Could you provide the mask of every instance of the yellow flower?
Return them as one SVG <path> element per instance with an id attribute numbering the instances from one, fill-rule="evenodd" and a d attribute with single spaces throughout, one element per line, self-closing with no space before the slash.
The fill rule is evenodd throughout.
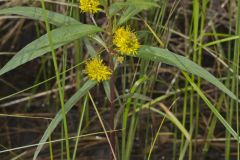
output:
<path id="1" fill-rule="evenodd" d="M 88 75 L 89 79 L 94 80 L 99 82 L 110 79 L 110 77 L 112 73 L 110 69 L 105 65 L 104 65 L 102 60 L 98 57 L 96 57 L 86 62 L 85 72 L 84 70 L 84 72 Z"/>
<path id="2" fill-rule="evenodd" d="M 116 59 L 117 62 L 121 64 L 122 62 L 123 64 L 124 58 L 123 56 L 122 56 L 117 56 Z"/>
<path id="3" fill-rule="evenodd" d="M 117 47 L 116 49 L 124 54 L 131 55 L 135 55 L 140 46 L 136 34 L 129 29 L 129 27 L 123 28 L 125 27 L 120 27 L 115 31 L 113 39 L 113 44 Z"/>
<path id="4" fill-rule="evenodd" d="M 97 7 L 101 4 L 100 3 L 99 0 L 80 0 L 80 10 L 81 8 L 82 12 L 86 12 L 92 14 L 97 12 L 101 10 L 102 9 Z"/>

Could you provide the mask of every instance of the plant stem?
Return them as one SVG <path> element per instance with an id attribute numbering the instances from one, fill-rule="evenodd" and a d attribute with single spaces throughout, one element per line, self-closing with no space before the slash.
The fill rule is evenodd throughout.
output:
<path id="1" fill-rule="evenodd" d="M 59 93 L 60 100 L 62 112 L 63 121 L 64 125 L 64 130 L 66 146 L 67 160 L 70 160 L 70 155 L 68 135 L 67 121 L 66 119 L 64 103 L 64 97 L 61 83 L 60 79 L 60 75 L 58 70 L 57 59 L 55 51 L 54 51 L 52 38 L 50 30 L 50 27 L 47 18 L 46 11 L 45 7 L 44 0 L 41 0 L 41 4 L 44 11 L 43 14 L 44 14 L 44 18 L 48 37 L 49 43 L 51 47 L 52 55 L 54 66 L 57 82 L 58 89 Z"/>
<path id="2" fill-rule="evenodd" d="M 109 104 L 110 110 L 110 125 L 112 130 L 114 130 L 114 119 L 115 109 L 114 100 L 115 96 L 114 91 L 114 86 L 115 78 L 113 73 L 110 80 L 110 100 Z M 113 146 L 114 152 L 116 152 L 115 145 L 115 132 L 110 132 L 110 138 L 112 146 Z M 111 57 L 110 60 L 110 66 L 111 70 L 114 70 L 114 65 Z"/>
<path id="3" fill-rule="evenodd" d="M 109 102 L 110 116 L 110 126 L 113 131 L 114 129 L 114 124 L 115 106 L 114 102 L 115 96 L 114 88 L 115 78 L 114 73 L 113 73 L 110 79 L 110 98 Z M 113 26 L 112 19 L 109 14 L 109 7 L 112 1 L 108 0 L 108 3 L 105 9 L 106 14 L 108 22 L 108 30 L 107 30 L 109 34 L 109 38 L 108 43 L 107 41 L 108 46 L 112 46 L 113 32 Z M 113 152 L 116 153 L 115 136 L 115 132 L 110 132 L 110 139 L 111 145 L 113 148 Z M 113 58 L 110 53 L 109 54 L 109 65 L 111 70 L 114 71 L 114 65 Z M 111 158 L 109 159 L 114 159 L 113 154 L 111 154 Z M 107 51 L 109 52 L 111 51 Z"/>

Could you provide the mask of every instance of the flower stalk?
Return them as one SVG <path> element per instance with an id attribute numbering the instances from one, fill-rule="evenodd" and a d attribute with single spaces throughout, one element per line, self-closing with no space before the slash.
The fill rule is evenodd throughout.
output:
<path id="1" fill-rule="evenodd" d="M 111 144 L 113 147 L 115 155 L 116 153 L 116 145 L 115 141 L 116 135 L 114 131 L 114 124 L 115 106 L 114 102 L 115 96 L 114 89 L 115 83 L 115 79 L 114 72 L 111 76 L 110 81 L 110 98 L 109 102 L 110 116 L 110 126 L 113 131 L 114 132 L 110 132 L 110 138 Z M 111 3 L 110 0 L 108 0 L 108 3 L 105 9 L 106 17 L 107 15 L 108 24 L 107 31 L 109 34 L 109 38 L 108 43 L 107 41 L 108 46 L 112 46 L 113 36 L 113 27 L 112 18 L 109 14 L 109 7 Z M 109 57 L 109 65 L 111 70 L 114 71 L 114 68 L 113 57 L 111 53 L 108 53 Z M 112 159 L 114 158 L 112 154 L 111 153 L 110 159 Z M 109 50 L 108 52 L 110 52 Z"/>

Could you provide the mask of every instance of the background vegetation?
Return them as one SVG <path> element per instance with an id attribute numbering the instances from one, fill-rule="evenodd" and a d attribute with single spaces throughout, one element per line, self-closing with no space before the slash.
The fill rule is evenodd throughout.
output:
<path id="1" fill-rule="evenodd" d="M 94 14 L 85 13 L 80 10 L 79 0 L 0 0 L 0 103 L 0 160 L 16 159 L 120 159 L 124 160 L 135 159 L 240 159 L 239 116 L 239 68 L 240 46 L 240 0 L 153 0 L 101 0 L 100 11 Z M 125 58 L 121 64 L 118 60 L 118 52 L 112 42 L 115 30 L 122 26 L 127 26 L 136 33 L 141 46 L 135 55 L 121 55 Z M 97 82 L 89 79 L 84 71 L 86 62 L 94 56 L 100 56 L 113 72 L 111 79 L 103 82 Z"/>

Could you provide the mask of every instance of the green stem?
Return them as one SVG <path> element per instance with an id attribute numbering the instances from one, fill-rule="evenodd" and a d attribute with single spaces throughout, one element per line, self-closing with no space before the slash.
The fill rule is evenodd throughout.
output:
<path id="1" fill-rule="evenodd" d="M 240 40 L 236 38 L 235 45 L 234 52 L 235 50 L 234 59 L 234 63 L 232 64 L 235 64 L 235 73 L 237 73 L 233 76 L 235 77 L 234 80 L 236 85 L 235 90 L 236 97 L 239 97 L 239 83 L 238 79 L 239 71 L 239 67 L 240 51 Z M 238 5 L 237 19 L 236 26 L 236 35 L 239 35 L 240 37 L 240 19 L 239 21 L 240 15 L 240 0 L 237 1 Z M 238 100 L 235 101 L 236 107 L 236 119 L 237 133 L 239 136 L 239 104 Z M 237 159 L 240 159 L 240 145 L 238 142 L 237 149 Z"/>
<path id="2" fill-rule="evenodd" d="M 59 74 L 57 61 L 56 54 L 53 47 L 54 44 L 53 43 L 51 34 L 50 29 L 50 27 L 47 18 L 46 11 L 45 7 L 44 0 L 41 0 L 41 3 L 43 10 L 44 17 L 48 38 L 52 53 L 52 55 L 54 66 L 57 82 L 58 89 L 60 100 L 62 112 L 63 121 L 64 125 L 64 129 L 65 137 L 66 146 L 67 160 L 70 160 L 69 140 L 67 139 L 69 138 L 68 134 L 67 121 L 65 112 L 64 101 L 64 97 L 62 88 L 60 78 L 60 74 Z"/>

